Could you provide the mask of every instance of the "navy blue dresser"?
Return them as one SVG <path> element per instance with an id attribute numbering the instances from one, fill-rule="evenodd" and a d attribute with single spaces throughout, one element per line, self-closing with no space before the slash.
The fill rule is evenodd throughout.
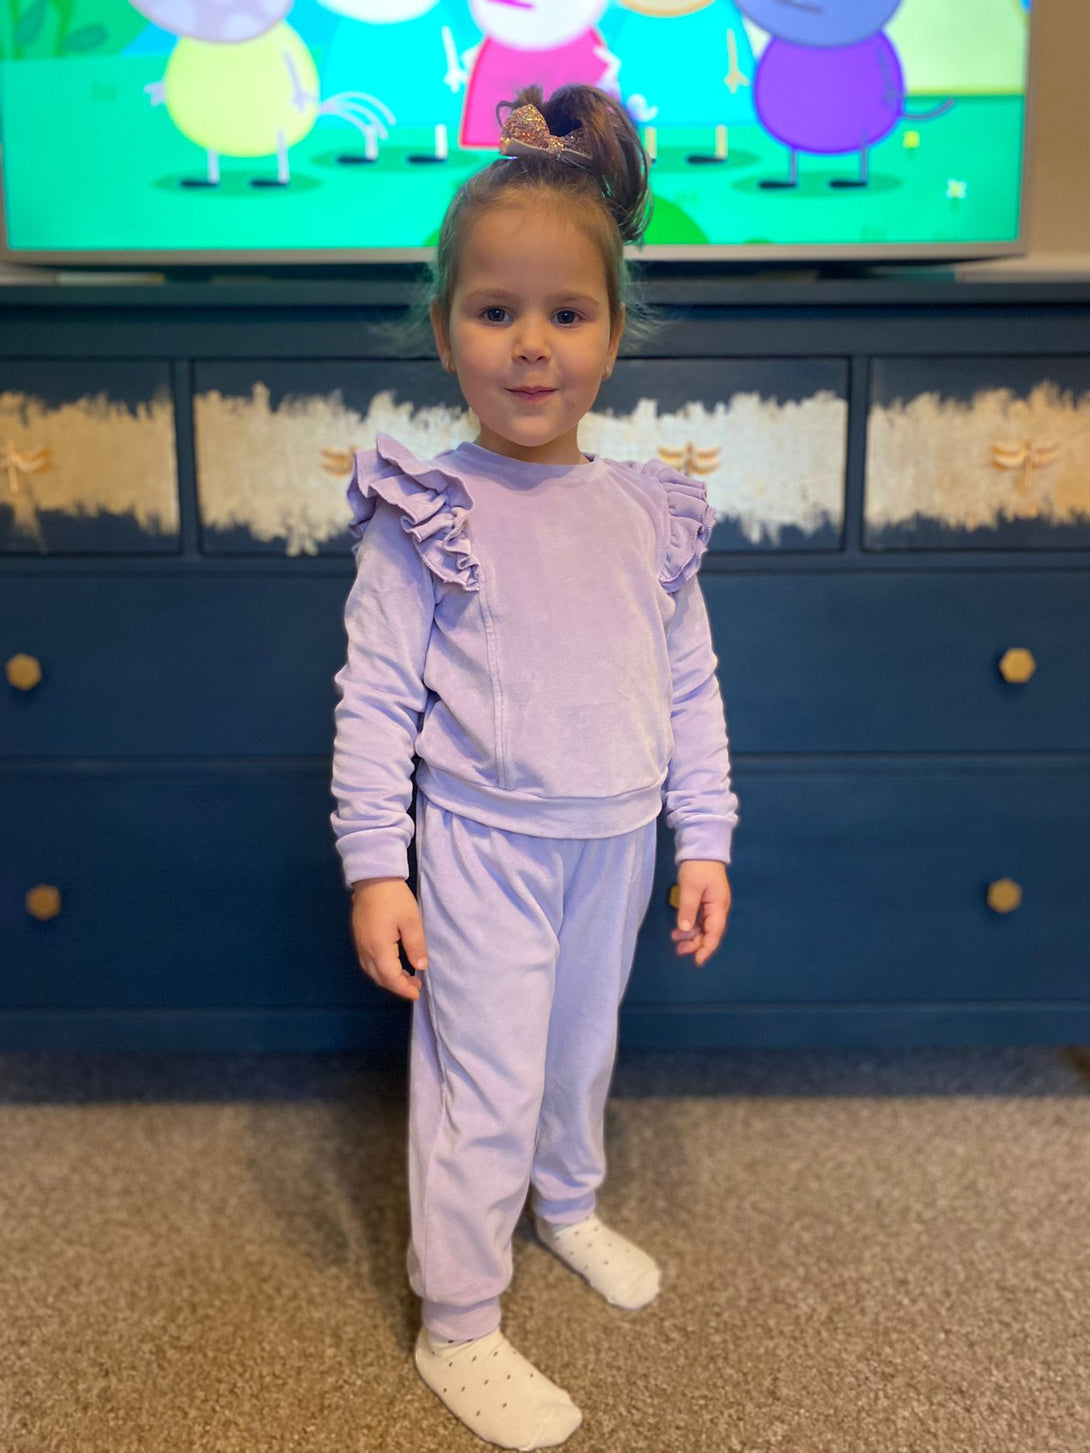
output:
<path id="1" fill-rule="evenodd" d="M 970 1044 L 1086 1041 L 1090 1022 L 1090 285 L 900 280 L 729 280 L 676 274 L 648 285 L 665 325 L 622 357 L 582 435 L 583 448 L 623 459 L 657 456 L 705 480 L 719 520 L 701 577 L 713 627 L 740 802 L 730 926 L 719 952 L 702 970 L 672 952 L 673 842 L 660 822 L 658 875 L 622 1017 L 622 1043 L 632 1047 Z M 413 357 L 391 339 L 411 284 L 394 275 L 374 280 L 178 282 L 156 287 L 11 287 L 0 290 L 0 934 L 0 1050 L 341 1050 L 403 1043 L 410 1006 L 379 991 L 357 968 L 328 814 L 335 675 L 344 656 L 342 609 L 353 571 L 344 495 L 352 452 L 386 431 L 428 455 L 476 432 L 456 386 L 423 345 Z"/>

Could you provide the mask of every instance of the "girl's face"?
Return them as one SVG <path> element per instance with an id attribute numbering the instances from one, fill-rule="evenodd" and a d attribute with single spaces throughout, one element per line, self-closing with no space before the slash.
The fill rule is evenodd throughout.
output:
<path id="1" fill-rule="evenodd" d="M 578 425 L 595 401 L 602 380 L 612 371 L 623 329 L 623 311 L 616 328 L 611 327 L 603 260 L 591 240 L 562 213 L 539 202 L 503 202 L 477 215 L 464 236 L 447 334 L 435 303 L 430 315 L 441 358 L 450 360 L 466 400 L 481 424 L 476 443 L 497 453 L 528 462 L 568 465 L 586 462 L 577 444 Z"/>

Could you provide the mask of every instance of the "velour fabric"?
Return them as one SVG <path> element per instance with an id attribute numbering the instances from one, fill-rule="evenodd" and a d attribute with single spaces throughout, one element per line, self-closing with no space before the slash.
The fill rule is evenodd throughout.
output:
<path id="1" fill-rule="evenodd" d="M 420 795 L 417 800 L 419 902 L 430 957 L 412 1013 L 408 1169 L 412 1233 L 406 1256 L 410 1286 L 423 1301 L 423 1320 L 436 1335 L 457 1339 L 482 1337 L 500 1324 L 500 1299 L 512 1276 L 512 1236 L 528 1192 L 533 1212 L 554 1225 L 570 1225 L 592 1214 L 607 1170 L 604 1120 L 618 1040 L 618 1011 L 630 977 L 637 936 L 652 890 L 656 843 L 654 823 L 610 839 L 566 840 L 503 831 L 454 815 Z"/>
<path id="2" fill-rule="evenodd" d="M 470 442 L 423 461 L 392 437 L 380 433 L 374 449 L 358 453 L 348 494 L 357 571 L 344 609 L 348 656 L 337 676 L 332 823 L 347 885 L 374 876 L 408 876 L 412 779 L 440 807 L 491 826 L 548 837 L 592 839 L 630 832 L 664 813 L 675 836 L 675 857 L 728 861 L 738 802 L 731 789 L 728 738 L 707 613 L 697 574 L 716 520 L 703 485 L 656 460 L 643 465 L 592 456 L 587 463 L 560 466 L 512 460 Z"/>

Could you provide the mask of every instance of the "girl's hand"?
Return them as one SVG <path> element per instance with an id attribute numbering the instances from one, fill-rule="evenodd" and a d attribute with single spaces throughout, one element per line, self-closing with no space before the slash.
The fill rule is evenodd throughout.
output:
<path id="1" fill-rule="evenodd" d="M 679 863 L 677 871 L 679 892 L 678 925 L 671 933 L 678 954 L 695 953 L 695 966 L 701 967 L 716 950 L 725 930 L 731 902 L 731 892 L 724 865 L 721 861 L 701 860 L 686 860 Z"/>
<path id="2" fill-rule="evenodd" d="M 381 987 L 396 995 L 414 1001 L 420 996 L 420 982 L 400 964 L 398 948 L 400 942 L 409 961 L 418 973 L 427 968 L 427 954 L 419 906 L 407 882 L 400 878 L 381 877 L 356 881 L 353 886 L 352 929 L 359 961 L 364 972 Z"/>

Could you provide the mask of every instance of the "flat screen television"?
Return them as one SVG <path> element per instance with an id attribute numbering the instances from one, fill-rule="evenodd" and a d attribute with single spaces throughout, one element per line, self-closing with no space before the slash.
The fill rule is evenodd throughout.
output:
<path id="1" fill-rule="evenodd" d="M 130 0 L 9 0 L 0 11 L 0 152 L 4 259 L 58 265 L 412 262 L 430 255 L 448 199 L 464 178 L 499 154 L 495 105 L 534 81 L 548 94 L 567 81 L 588 81 L 618 96 L 639 128 L 652 163 L 654 214 L 644 242 L 628 254 L 641 259 L 965 259 L 1022 252 L 1033 23 L 1030 0 Z"/>

